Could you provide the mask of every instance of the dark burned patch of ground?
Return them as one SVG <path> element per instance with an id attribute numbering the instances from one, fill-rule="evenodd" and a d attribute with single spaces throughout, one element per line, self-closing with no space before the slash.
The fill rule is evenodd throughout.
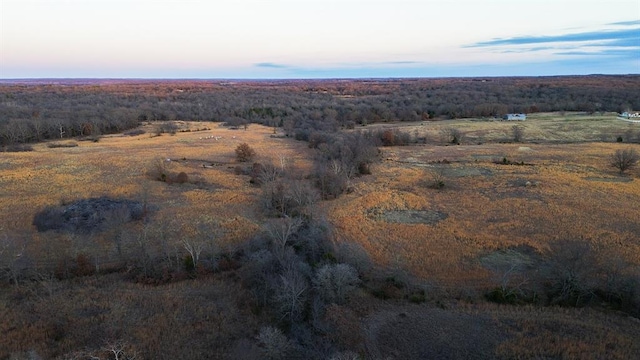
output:
<path id="1" fill-rule="evenodd" d="M 373 315 L 364 321 L 369 334 L 368 342 L 371 352 L 382 358 L 403 359 L 491 359 L 495 358 L 495 349 L 498 344 L 506 339 L 506 334 L 496 326 L 495 322 L 487 316 L 466 314 L 435 308 L 419 307 L 406 307 L 400 311 L 386 311 Z"/>
<path id="2" fill-rule="evenodd" d="M 42 232 L 51 230 L 74 233 L 90 233 L 104 230 L 108 227 L 121 225 L 128 222 L 142 219 L 148 210 L 143 203 L 137 201 L 125 199 L 117 199 L 106 197 L 83 199 L 59 206 L 50 206 L 35 214 L 33 222 L 39 232 Z"/>
<path id="3" fill-rule="evenodd" d="M 381 214 L 381 219 L 387 222 L 393 223 L 414 224 L 428 224 L 432 225 L 447 218 L 448 215 L 442 212 L 431 210 L 393 210 L 391 211 L 386 211 Z"/>
<path id="4" fill-rule="evenodd" d="M 497 250 L 486 254 L 480 257 L 480 261 L 483 266 L 490 270 L 507 270 L 512 268 L 521 270 L 529 268 L 538 263 L 541 259 L 541 254 L 535 249 L 527 245 L 520 245 Z"/>
<path id="5" fill-rule="evenodd" d="M 618 182 L 623 183 L 632 182 L 634 178 L 626 177 L 585 177 L 587 178 L 583 178 L 588 181 L 603 182 Z"/>

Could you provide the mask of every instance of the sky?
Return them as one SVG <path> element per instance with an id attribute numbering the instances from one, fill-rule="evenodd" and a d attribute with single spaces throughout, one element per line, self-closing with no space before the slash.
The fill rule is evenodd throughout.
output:
<path id="1" fill-rule="evenodd" d="M 305 78 L 356 78 L 578 75 L 589 74 L 640 74 L 640 0 L 244 0 L 0 0 L 0 78 L 211 78 L 244 79 Z"/>

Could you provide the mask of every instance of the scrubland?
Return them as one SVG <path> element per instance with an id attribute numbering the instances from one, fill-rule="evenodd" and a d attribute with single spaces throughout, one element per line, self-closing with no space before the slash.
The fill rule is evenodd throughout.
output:
<path id="1" fill-rule="evenodd" d="M 49 147 L 47 142 L 32 144 L 33 151 L 3 153 L 0 162 L 0 255 L 3 278 L 0 289 L 0 359 L 177 358 L 259 359 L 265 358 L 372 359 L 442 358 L 465 359 L 628 359 L 640 356 L 640 169 L 633 168 L 621 175 L 609 163 L 616 149 L 640 149 L 638 125 L 618 121 L 614 114 L 539 113 L 518 124 L 483 118 L 374 124 L 341 131 L 346 134 L 392 130 L 411 138 L 406 146 L 378 146 L 375 160 L 346 177 L 345 183 L 316 192 L 299 184 L 335 183 L 332 177 L 316 179 L 317 174 L 343 174 L 347 165 L 336 161 L 331 149 L 339 146 L 344 157 L 346 145 L 313 137 L 307 142 L 297 140 L 284 128 L 253 124 L 235 129 L 212 122 L 174 121 L 176 134 L 154 134 L 159 123 L 142 121 L 138 135 L 106 134 L 97 141 L 78 141 L 75 147 Z M 38 231 L 35 216 L 44 209 L 67 206 L 79 200 L 99 197 L 136 200 L 145 209 L 141 220 L 111 212 L 99 231 L 83 233 L 66 231 Z M 250 162 L 239 162 L 234 149 L 246 142 L 257 154 Z M 295 198 L 297 188 L 307 195 L 295 208 L 277 196 Z M 456 146 L 446 136 L 448 129 L 457 128 L 463 136 Z M 512 138 L 513 125 L 525 127 L 523 139 L 515 143 Z"/>

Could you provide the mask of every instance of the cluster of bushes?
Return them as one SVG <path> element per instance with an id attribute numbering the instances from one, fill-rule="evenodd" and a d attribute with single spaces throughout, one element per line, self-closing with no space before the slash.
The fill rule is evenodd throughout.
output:
<path id="1" fill-rule="evenodd" d="M 499 303 L 520 304 L 531 303 L 546 306 L 566 306 L 571 307 L 602 306 L 626 312 L 634 316 L 640 316 L 640 273 L 638 268 L 631 265 L 618 257 L 603 251 L 598 251 L 586 240 L 569 240 L 552 243 L 548 252 L 543 254 L 535 254 L 528 262 L 515 259 L 498 264 L 493 267 L 499 285 L 484 295 L 488 300 Z"/>
<path id="2" fill-rule="evenodd" d="M 403 132 L 398 129 L 380 129 L 375 131 L 370 135 L 375 139 L 376 143 L 385 146 L 405 146 L 413 143 L 417 143 L 419 139 L 413 139 L 410 133 Z"/>
<path id="3" fill-rule="evenodd" d="M 77 147 L 78 145 L 78 143 L 74 141 L 68 141 L 64 142 L 53 142 L 47 143 L 47 147 L 50 148 L 66 148 Z"/>
<path id="4" fill-rule="evenodd" d="M 182 171 L 178 172 L 173 170 L 173 163 L 171 159 L 155 159 L 149 166 L 147 170 L 147 176 L 151 179 L 169 184 L 195 184 L 199 186 L 207 186 L 206 182 L 197 174 L 190 176 L 186 173 Z"/>
<path id="5" fill-rule="evenodd" d="M 242 266 L 239 270 L 243 283 L 252 293 L 257 306 L 255 311 L 270 318 L 270 324 L 262 328 L 257 338 L 266 358 L 294 358 L 325 359 L 341 350 L 340 341 L 327 341 L 327 335 L 336 329 L 330 318 L 336 307 L 343 308 L 361 285 L 361 272 L 364 267 L 359 266 L 358 261 L 345 261 L 350 255 L 330 242 L 330 229 L 324 221 L 318 218 L 298 217 L 286 217 L 269 219 L 264 226 L 263 234 L 247 244 L 243 250 Z"/>
<path id="6" fill-rule="evenodd" d="M 125 131 L 123 134 L 127 136 L 136 136 L 141 135 L 146 133 L 146 131 L 142 129 L 133 129 L 131 130 Z"/>
<path id="7" fill-rule="evenodd" d="M 31 145 L 27 144 L 15 143 L 16 144 L 11 144 L 4 146 L 0 147 L 0 152 L 26 152 L 33 151 L 33 147 Z"/>
<path id="8" fill-rule="evenodd" d="M 309 144 L 317 149 L 314 168 L 312 175 L 323 199 L 328 199 L 337 197 L 349 189 L 350 180 L 357 176 L 370 174 L 370 165 L 379 159 L 379 152 L 377 148 L 375 139 L 371 133 L 359 132 L 324 136 L 321 141 Z"/>

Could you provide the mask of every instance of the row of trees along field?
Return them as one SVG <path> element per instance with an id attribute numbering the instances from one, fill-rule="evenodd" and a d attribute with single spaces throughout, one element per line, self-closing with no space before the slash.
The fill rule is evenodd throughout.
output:
<path id="1" fill-rule="evenodd" d="M 330 130 L 375 122 L 425 120 L 429 119 L 471 117 L 491 117 L 513 112 L 583 111 L 589 112 L 615 111 L 620 112 L 640 108 L 640 100 L 637 96 L 638 75 L 614 76 L 592 76 L 413 79 L 368 80 L 298 80 L 233 82 L 216 80 L 116 80 L 8 81 L 0 82 L 0 145 L 5 145 L 80 136 L 91 136 L 122 131 L 136 126 L 140 121 L 177 120 L 223 121 L 237 126 L 248 122 L 284 127 L 291 133 L 296 129 L 317 129 Z M 302 131 L 301 137 L 309 136 Z"/>

